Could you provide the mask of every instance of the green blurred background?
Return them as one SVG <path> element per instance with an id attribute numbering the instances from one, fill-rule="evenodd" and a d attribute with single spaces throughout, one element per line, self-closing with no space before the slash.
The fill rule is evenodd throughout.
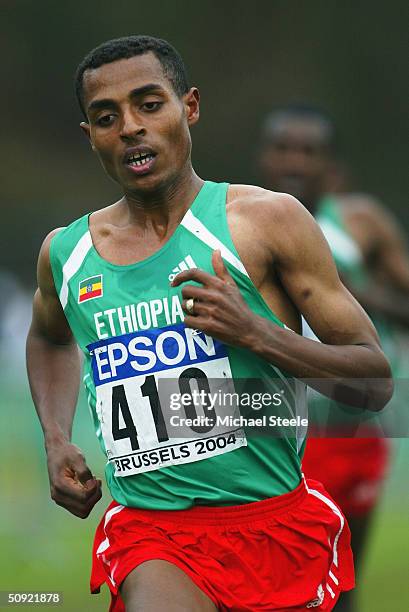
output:
<path id="1" fill-rule="evenodd" d="M 407 26 L 409 13 L 407 0 L 383 3 L 324 0 L 206 1 L 199 3 L 177 0 L 162 3 L 118 0 L 72 2 L 1 0 L 0 43 L 2 47 L 2 108 L 1 192 L 3 232 L 0 248 L 0 360 L 2 457 L 1 554 L 0 590 L 63 590 L 65 611 L 106 609 L 107 596 L 90 597 L 87 590 L 92 533 L 103 508 L 102 502 L 87 521 L 76 519 L 50 502 L 41 433 L 30 400 L 24 371 L 23 342 L 29 320 L 29 299 L 34 287 L 36 257 L 43 237 L 49 230 L 114 200 L 119 194 L 117 187 L 106 178 L 77 126 L 81 118 L 73 95 L 72 74 L 85 53 L 106 39 L 133 33 L 151 34 L 169 39 L 185 57 L 192 83 L 200 87 L 202 96 L 202 119 L 193 131 L 195 168 L 202 177 L 233 182 L 257 182 L 254 161 L 259 126 L 264 115 L 274 106 L 291 101 L 310 101 L 327 109 L 339 126 L 341 152 L 351 166 L 355 188 L 375 194 L 398 215 L 403 227 L 409 230 L 406 200 L 408 181 L 405 131 L 407 134 L 408 66 Z M 376 516 L 366 569 L 361 577 L 360 612 L 408 611 L 409 607 L 409 501 L 408 484 L 409 442 L 395 440 L 395 456 L 383 501 Z M 103 457 L 97 448 L 85 402 L 80 402 L 74 439 L 81 446 L 97 475 L 103 475 Z"/>

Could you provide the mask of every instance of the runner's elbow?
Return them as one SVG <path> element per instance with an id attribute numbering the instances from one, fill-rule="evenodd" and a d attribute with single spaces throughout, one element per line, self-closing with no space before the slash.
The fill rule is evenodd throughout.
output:
<path id="1" fill-rule="evenodd" d="M 388 361 L 383 353 L 379 350 L 379 368 L 377 377 L 370 379 L 368 393 L 369 396 L 368 409 L 374 412 L 379 412 L 386 406 L 392 397 L 394 389 L 394 384 L 391 369 Z"/>

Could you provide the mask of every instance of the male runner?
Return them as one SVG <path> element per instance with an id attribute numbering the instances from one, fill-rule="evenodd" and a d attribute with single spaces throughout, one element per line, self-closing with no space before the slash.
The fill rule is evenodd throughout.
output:
<path id="1" fill-rule="evenodd" d="M 334 126 L 325 113 L 311 106 L 290 105 L 271 113 L 264 123 L 258 165 L 263 184 L 268 188 L 286 191 L 299 198 L 317 220 L 329 243 L 342 280 L 374 319 L 383 347 L 391 362 L 394 376 L 401 376 L 390 322 L 409 326 L 409 315 L 407 300 L 409 293 L 409 260 L 400 231 L 392 216 L 368 195 L 343 193 L 329 194 L 328 178 L 333 186 L 336 178 L 337 192 L 341 188 L 334 148 Z M 322 482 L 346 514 L 352 533 L 352 544 L 355 562 L 359 561 L 367 536 L 370 519 L 377 502 L 387 466 L 388 447 L 384 439 L 368 437 L 373 428 L 368 422 L 364 429 L 366 438 L 342 438 L 351 435 L 355 424 L 360 424 L 356 413 L 338 410 L 325 399 L 313 394 L 310 406 L 322 422 L 328 416 L 326 439 L 312 437 L 308 441 L 303 461 L 303 470 L 306 475 Z M 351 610 L 356 596 L 354 591 L 343 596 L 336 609 Z"/>
<path id="2" fill-rule="evenodd" d="M 163 382 L 176 384 L 180 390 L 231 387 L 237 379 L 258 379 L 273 390 L 283 389 L 284 402 L 293 414 L 304 400 L 297 378 L 336 379 L 338 393 L 353 393 L 354 401 L 377 412 L 392 396 L 390 371 L 369 318 L 339 280 L 325 240 L 310 214 L 292 197 L 249 186 L 202 181 L 192 169 L 190 130 L 199 118 L 199 91 L 188 85 L 182 59 L 169 43 L 142 35 L 106 42 L 84 58 L 77 71 L 77 94 L 85 116 L 81 126 L 108 175 L 122 187 L 122 199 L 48 235 L 41 249 L 32 324 L 27 348 L 30 385 L 45 437 L 52 498 L 78 517 L 86 518 L 100 497 L 101 482 L 94 478 L 79 449 L 71 443 L 71 429 L 79 385 L 78 343 L 85 356 L 85 382 L 97 434 L 107 458 L 106 478 L 114 500 L 100 522 L 95 539 L 91 587 L 95 593 L 105 581 L 112 592 L 112 610 L 136 611 L 277 610 L 332 609 L 341 591 L 354 587 L 348 528 L 341 513 L 318 483 L 304 484 L 300 469 L 301 444 L 296 435 L 255 436 L 228 424 L 216 435 L 212 426 L 192 429 L 182 440 L 169 426 L 169 407 L 162 402 Z M 322 341 L 321 345 L 300 335 L 300 311 Z M 193 403 L 185 407 L 186 414 L 194 412 Z"/>

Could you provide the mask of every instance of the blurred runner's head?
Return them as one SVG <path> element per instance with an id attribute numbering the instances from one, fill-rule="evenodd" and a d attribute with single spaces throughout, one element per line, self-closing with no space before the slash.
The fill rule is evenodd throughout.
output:
<path id="1" fill-rule="evenodd" d="M 81 124 L 108 175 L 122 186 L 126 194 L 154 192 L 170 185 L 179 177 L 191 170 L 190 160 L 191 142 L 189 127 L 198 121 L 199 114 L 199 94 L 196 88 L 189 88 L 184 64 L 178 52 L 166 41 L 147 36 L 131 36 L 105 42 L 87 55 L 78 67 L 75 79 L 77 98 L 85 118 Z"/>
<path id="2" fill-rule="evenodd" d="M 274 111 L 267 117 L 262 127 L 261 142 L 257 163 L 263 184 L 266 188 L 288 193 L 300 199 L 307 208 L 313 209 L 320 198 L 326 190 L 327 184 L 327 179 L 333 160 L 335 132 L 332 121 L 324 112 L 311 106 L 303 105 L 290 105 Z"/>

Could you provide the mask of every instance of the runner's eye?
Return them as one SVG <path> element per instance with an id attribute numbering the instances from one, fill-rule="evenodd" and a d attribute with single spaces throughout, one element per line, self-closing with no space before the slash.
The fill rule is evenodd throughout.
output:
<path id="1" fill-rule="evenodd" d="M 151 112 L 157 110 L 162 106 L 162 102 L 156 101 L 148 101 L 150 102 L 145 102 L 142 106 L 143 109 Z"/>
<path id="2" fill-rule="evenodd" d="M 104 115 L 98 118 L 96 122 L 97 124 L 98 125 L 102 127 L 106 127 L 112 124 L 114 120 L 115 116 L 116 115 L 110 114 L 106 114 L 108 115 Z"/>

